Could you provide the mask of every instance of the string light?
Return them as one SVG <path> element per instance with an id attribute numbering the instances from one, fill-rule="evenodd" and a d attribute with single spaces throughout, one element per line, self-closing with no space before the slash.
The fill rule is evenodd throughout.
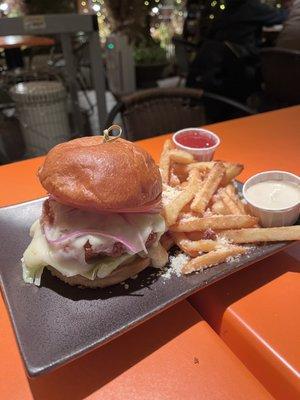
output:
<path id="1" fill-rule="evenodd" d="M 94 4 L 92 7 L 92 8 L 95 12 L 99 12 L 101 8 L 102 7 L 98 4 Z"/>
<path id="2" fill-rule="evenodd" d="M 82 1 L 81 4 L 83 7 L 86 6 L 86 1 Z"/>
<path id="3" fill-rule="evenodd" d="M 221 4 L 220 7 L 221 10 L 224 10 L 225 9 L 225 5 L 223 4 Z"/>
<path id="4" fill-rule="evenodd" d="M 211 6 L 214 7 L 217 5 L 217 1 L 215 0 L 211 2 Z"/>
<path id="5" fill-rule="evenodd" d="M 209 20 L 210 18 L 211 20 L 214 19 L 214 15 L 212 14 L 210 14 L 209 16 Z"/>
<path id="6" fill-rule="evenodd" d="M 149 5 L 149 1 L 145 1 L 144 3 L 147 7 Z"/>
<path id="7" fill-rule="evenodd" d="M 8 4 L 7 3 L 4 3 L 0 4 L 0 10 L 3 11 L 7 11 L 8 7 Z"/>

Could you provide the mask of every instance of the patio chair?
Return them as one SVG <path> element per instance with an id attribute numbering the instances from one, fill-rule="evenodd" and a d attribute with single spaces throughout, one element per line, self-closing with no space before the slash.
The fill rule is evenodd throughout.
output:
<path id="1" fill-rule="evenodd" d="M 212 122 L 217 122 L 215 116 L 220 106 L 230 107 L 234 111 L 234 116 L 251 115 L 256 112 L 244 105 L 225 97 L 200 90 L 185 88 L 155 88 L 146 90 L 139 91 L 121 98 L 109 114 L 106 123 L 106 127 L 110 127 L 119 112 L 123 121 L 124 136 L 130 140 L 137 140 L 147 138 L 182 129 L 188 127 L 194 127 L 203 125 Z"/>

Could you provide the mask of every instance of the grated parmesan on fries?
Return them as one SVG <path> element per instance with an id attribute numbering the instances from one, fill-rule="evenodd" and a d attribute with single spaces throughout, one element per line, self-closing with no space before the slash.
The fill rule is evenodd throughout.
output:
<path id="1" fill-rule="evenodd" d="M 175 242 L 182 252 L 175 257 L 171 257 L 171 270 L 166 272 L 166 277 L 173 271 L 176 275 L 186 274 L 216 265 L 222 262 L 230 262 L 250 251 L 251 247 L 244 245 L 258 242 L 273 241 L 300 240 L 300 226 L 296 226 L 272 228 L 262 228 L 258 226 L 258 219 L 250 214 L 244 200 L 238 192 L 234 179 L 243 171 L 244 165 L 220 161 L 196 162 L 191 154 L 184 151 L 175 149 L 173 144 L 169 139 L 164 146 L 160 161 L 160 168 L 163 180 L 163 189 L 162 200 L 166 222 L 169 229 L 168 238 L 164 247 L 168 250 Z"/>

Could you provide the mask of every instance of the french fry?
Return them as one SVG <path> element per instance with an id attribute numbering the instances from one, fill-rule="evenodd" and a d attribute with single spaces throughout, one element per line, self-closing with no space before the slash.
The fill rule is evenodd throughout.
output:
<path id="1" fill-rule="evenodd" d="M 186 234 L 188 238 L 189 239 L 193 241 L 204 240 L 208 240 L 206 239 L 212 240 L 216 240 L 217 238 L 217 233 L 220 231 L 216 230 L 208 229 L 209 230 L 199 231 L 187 232 Z"/>
<path id="2" fill-rule="evenodd" d="M 188 174 L 189 172 L 186 167 L 187 167 L 187 165 L 175 163 L 173 164 L 174 172 L 177 175 L 181 182 L 183 182 L 187 180 Z"/>
<path id="3" fill-rule="evenodd" d="M 233 179 L 241 173 L 244 168 L 245 167 L 241 164 L 227 163 L 225 164 L 226 168 L 226 173 L 223 178 L 221 182 L 221 185 L 224 186 L 228 185 Z"/>
<path id="4" fill-rule="evenodd" d="M 162 247 L 157 248 L 159 264 L 165 264 L 167 252 L 175 243 L 185 253 L 191 257 L 182 269 L 182 273 L 186 274 L 224 262 L 230 257 L 245 253 L 248 249 L 238 245 L 249 243 L 300 240 L 300 226 L 269 228 L 258 228 L 258 218 L 252 216 L 249 208 L 241 199 L 232 181 L 244 169 L 242 164 L 217 161 L 196 162 L 191 154 L 175 148 L 174 144 L 169 139 L 164 146 L 160 162 L 160 167 L 165 195 L 164 208 L 164 215 L 169 231 L 160 240 Z M 165 192 L 171 189 L 170 195 Z"/>
<path id="5" fill-rule="evenodd" d="M 243 214 L 250 214 L 250 210 L 248 213 L 247 210 L 246 205 L 244 204 L 238 196 L 236 196 L 236 203 L 240 210 L 240 213 Z"/>
<path id="6" fill-rule="evenodd" d="M 175 243 L 182 251 L 191 256 L 194 257 L 198 255 L 199 254 L 194 252 L 196 251 L 189 251 L 189 250 L 186 246 L 186 242 L 189 241 L 189 240 L 185 233 L 181 232 L 174 233 L 173 231 L 172 236 L 173 238 Z"/>
<path id="7" fill-rule="evenodd" d="M 190 205 L 188 204 L 184 206 L 181 211 L 179 215 L 179 218 L 182 218 L 190 216 L 194 214 L 190 209 Z M 180 187 L 182 187 L 181 185 Z M 197 214 L 196 216 L 198 216 Z"/>
<path id="8" fill-rule="evenodd" d="M 202 240 L 203 238 L 203 231 L 194 231 L 192 232 L 187 232 L 185 233 L 188 239 L 192 240 L 193 241 Z"/>
<path id="9" fill-rule="evenodd" d="M 218 192 L 219 195 L 226 207 L 230 212 L 230 214 L 234 214 L 238 215 L 242 213 L 241 212 L 238 206 L 232 198 L 227 192 L 226 190 L 222 189 Z"/>
<path id="10" fill-rule="evenodd" d="M 265 228 L 252 228 L 248 229 L 228 230 L 221 232 L 219 236 L 227 239 L 235 243 L 247 243 L 264 242 L 287 241 L 300 240 L 300 225 L 296 225 L 294 226 L 281 227 Z"/>
<path id="11" fill-rule="evenodd" d="M 212 250 L 215 250 L 218 246 L 218 242 L 213 240 L 204 240 L 204 239 L 196 241 L 189 240 L 185 233 L 183 233 L 177 232 L 172 234 L 173 237 L 175 242 L 180 249 L 192 257 L 199 255 L 199 253 L 204 252 L 208 252 Z"/>
<path id="12" fill-rule="evenodd" d="M 233 197 L 233 199 L 236 195 L 235 186 L 234 188 L 233 184 L 228 184 L 225 188 L 225 189 L 229 196 Z"/>
<path id="13" fill-rule="evenodd" d="M 247 250 L 248 249 L 240 246 L 231 246 L 226 248 L 220 248 L 192 259 L 185 264 L 182 269 L 182 274 L 188 274 L 193 272 L 198 271 L 205 267 L 210 267 L 226 261 L 227 258 L 236 256 L 242 254 L 246 253 Z"/>
<path id="14" fill-rule="evenodd" d="M 165 233 L 161 236 L 160 241 L 160 242 L 163 248 L 168 251 L 174 244 L 174 240 L 172 236 L 170 234 L 166 233 Z"/>
<path id="15" fill-rule="evenodd" d="M 201 175 L 197 169 L 191 169 L 193 170 L 189 171 L 189 175 L 187 179 L 189 185 L 195 186 L 198 189 L 201 182 Z"/>
<path id="16" fill-rule="evenodd" d="M 201 240 L 195 241 L 191 241 L 187 240 L 187 241 L 182 243 L 183 248 L 185 248 L 184 252 L 190 253 L 194 253 L 194 256 L 197 255 L 202 252 L 209 252 L 218 248 L 219 245 L 218 242 L 210 239 L 203 239 Z"/>
<path id="17" fill-rule="evenodd" d="M 182 210 L 179 214 L 178 219 L 188 219 L 192 217 L 197 217 L 198 219 L 198 214 L 191 211 L 190 210 L 189 204 L 187 204 Z"/>
<path id="18" fill-rule="evenodd" d="M 228 184 L 225 189 L 227 193 L 237 205 L 240 211 L 240 214 L 247 214 L 245 206 L 241 200 L 236 192 L 236 191 L 235 187 L 231 184 Z"/>
<path id="19" fill-rule="evenodd" d="M 244 167 L 242 164 L 223 162 L 224 165 L 226 169 L 226 172 L 222 180 L 220 185 L 225 186 L 229 183 L 237 176 L 241 173 Z M 193 168 L 199 169 L 200 171 L 211 170 L 216 163 L 216 162 L 211 161 L 209 162 L 198 162 L 192 163 L 186 166 L 187 171 Z"/>
<path id="20" fill-rule="evenodd" d="M 226 206 L 222 200 L 218 200 L 212 205 L 211 209 L 214 214 L 225 215 L 231 214 L 230 213 L 230 211 Z"/>
<path id="21" fill-rule="evenodd" d="M 241 173 L 244 167 L 242 164 L 234 163 L 219 161 L 209 161 L 207 162 L 195 162 L 190 164 L 186 166 L 186 170 L 187 172 L 191 169 L 195 169 L 195 168 L 202 172 L 204 171 L 211 170 L 216 163 L 218 162 L 222 162 L 226 169 L 226 174 L 222 182 L 222 185 L 225 186 L 229 183 L 237 176 Z"/>
<path id="22" fill-rule="evenodd" d="M 181 220 L 169 228 L 171 232 L 188 232 L 205 230 L 211 228 L 211 229 L 222 230 L 244 228 L 248 228 L 254 226 L 259 220 L 255 217 L 247 215 L 212 215 L 214 216 L 199 218 L 195 217 L 190 219 L 185 220 Z"/>
<path id="23" fill-rule="evenodd" d="M 180 181 L 177 175 L 175 174 L 174 169 L 172 166 L 170 173 L 169 184 L 169 185 L 173 187 L 175 187 L 179 185 L 180 185 Z"/>
<path id="24" fill-rule="evenodd" d="M 217 189 L 222 179 L 225 172 L 225 166 L 221 163 L 216 163 L 207 175 L 202 184 L 199 190 L 196 194 L 194 199 L 191 204 L 191 208 L 192 210 L 203 214 L 213 195 Z"/>
<path id="25" fill-rule="evenodd" d="M 194 159 L 193 155 L 189 153 L 182 150 L 176 149 L 172 149 L 174 150 L 170 150 L 169 154 L 172 161 L 179 164 L 189 164 L 193 162 L 194 160 Z"/>
<path id="26" fill-rule="evenodd" d="M 193 198 L 198 189 L 200 182 L 199 177 L 200 179 L 199 171 L 193 169 L 190 173 L 188 184 L 175 198 L 164 210 L 165 217 L 167 226 L 173 225 L 176 221 L 180 212 L 184 206 L 188 204 Z"/>
<path id="27" fill-rule="evenodd" d="M 186 170 L 187 172 L 191 170 L 192 169 L 197 169 L 202 172 L 204 172 L 212 169 L 216 162 L 212 161 L 207 161 L 209 162 L 195 162 L 190 164 L 186 166 Z"/>
<path id="28" fill-rule="evenodd" d="M 180 185 L 181 188 L 186 188 L 188 186 L 188 182 L 186 180 L 184 183 L 183 181 Z"/>
<path id="29" fill-rule="evenodd" d="M 162 182 L 168 184 L 169 182 L 170 162 L 170 151 L 172 148 L 172 143 L 170 139 L 169 139 L 165 141 L 160 159 L 159 167 L 161 172 L 162 180 Z"/>

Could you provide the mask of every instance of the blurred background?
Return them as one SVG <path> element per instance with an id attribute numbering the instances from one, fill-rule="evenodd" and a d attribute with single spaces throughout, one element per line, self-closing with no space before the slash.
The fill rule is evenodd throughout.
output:
<path id="1" fill-rule="evenodd" d="M 300 100 L 300 0 L 97 0 L 0 0 L 0 163 L 2 164 L 44 154 L 56 143 L 82 136 L 100 134 L 113 123 L 122 125 L 124 138 L 137 140 L 193 126 L 198 126 L 299 104 Z"/>

